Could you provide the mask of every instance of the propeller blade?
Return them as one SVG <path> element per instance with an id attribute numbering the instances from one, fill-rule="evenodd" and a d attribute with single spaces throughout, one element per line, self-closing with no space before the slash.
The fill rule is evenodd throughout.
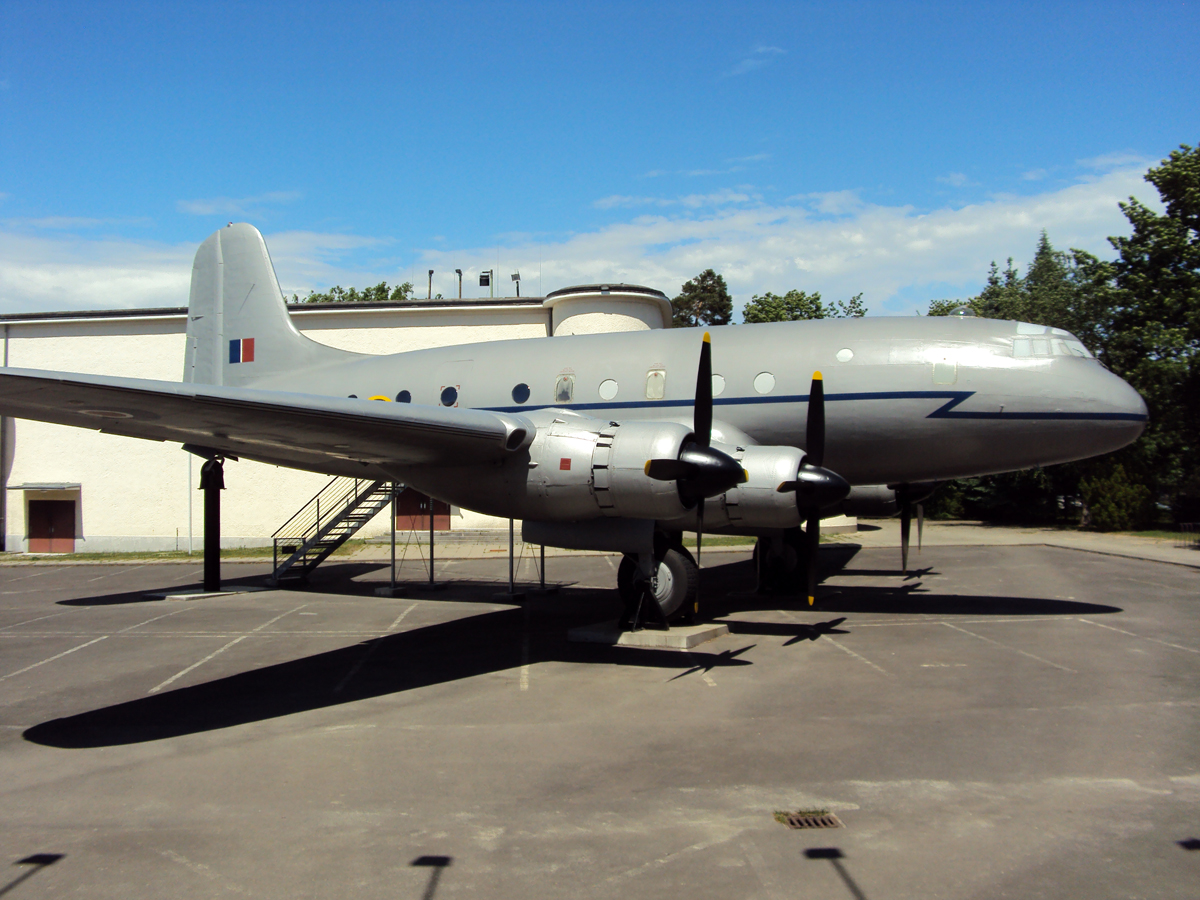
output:
<path id="1" fill-rule="evenodd" d="M 901 535 L 902 567 L 903 573 L 907 575 L 907 566 L 909 550 L 911 518 L 912 518 L 912 507 L 910 503 L 906 502 L 902 505 L 901 516 Z"/>
<path id="2" fill-rule="evenodd" d="M 814 510 L 810 515 L 806 524 L 806 537 L 807 557 L 806 564 L 807 586 L 807 599 L 810 606 L 814 605 L 818 574 L 817 567 L 820 537 L 820 518 L 819 511 Z"/>
<path id="3" fill-rule="evenodd" d="M 655 459 L 646 461 L 644 469 L 646 475 L 654 480 L 665 481 L 677 480 L 693 473 L 693 466 L 678 459 Z"/>
<path id="4" fill-rule="evenodd" d="M 825 436 L 825 420 L 823 378 L 821 372 L 817 371 L 813 375 L 810 390 L 805 437 L 806 445 L 807 462 L 816 467 L 821 467 L 823 463 Z"/>
<path id="5" fill-rule="evenodd" d="M 704 332 L 699 363 L 694 403 L 694 420 L 693 429 L 698 444 L 707 448 L 711 442 L 713 412 L 711 342 L 709 332 Z"/>
<path id="6" fill-rule="evenodd" d="M 696 593 L 693 611 L 693 616 L 699 616 L 702 579 L 700 571 L 701 567 L 701 557 L 702 541 L 704 530 L 704 517 L 705 503 L 703 498 L 698 502 L 697 509 L 697 517 L 698 521 L 697 534 L 697 551 L 696 556 L 697 574 Z"/>
<path id="7" fill-rule="evenodd" d="M 922 547 L 924 512 L 923 504 L 919 503 L 917 505 L 917 517 L 918 549 L 918 554 L 920 554 Z"/>

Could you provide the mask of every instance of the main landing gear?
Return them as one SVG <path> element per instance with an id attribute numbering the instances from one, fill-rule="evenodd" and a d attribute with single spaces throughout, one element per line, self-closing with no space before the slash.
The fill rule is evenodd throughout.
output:
<path id="1" fill-rule="evenodd" d="M 805 533 L 799 527 L 785 530 L 773 535 L 759 537 L 755 545 L 753 556 L 756 580 L 756 592 L 761 593 L 795 593 L 803 590 L 807 580 Z"/>
<path id="2" fill-rule="evenodd" d="M 618 626 L 623 630 L 636 630 L 640 628 L 667 629 L 671 621 L 682 623 L 692 622 L 695 613 L 698 596 L 699 571 L 693 556 L 680 544 L 658 549 L 654 554 L 625 554 L 618 569 L 618 591 L 624 605 L 624 613 Z"/>

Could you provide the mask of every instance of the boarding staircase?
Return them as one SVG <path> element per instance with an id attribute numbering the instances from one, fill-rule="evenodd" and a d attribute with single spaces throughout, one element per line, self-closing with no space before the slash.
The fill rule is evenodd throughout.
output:
<path id="1" fill-rule="evenodd" d="M 303 580 L 321 563 L 391 502 L 394 488 L 390 481 L 335 477 L 273 534 L 274 547 L 272 584 L 278 585 L 288 579 Z"/>

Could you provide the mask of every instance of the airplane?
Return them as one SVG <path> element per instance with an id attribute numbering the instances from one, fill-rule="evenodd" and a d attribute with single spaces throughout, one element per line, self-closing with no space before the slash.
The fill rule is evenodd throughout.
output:
<path id="1" fill-rule="evenodd" d="M 820 519 L 840 511 L 901 510 L 905 568 L 911 511 L 939 482 L 1082 459 L 1119 449 L 1135 440 L 1146 426 L 1147 408 L 1137 391 L 1101 365 L 1075 336 L 1058 328 L 969 316 L 837 319 L 495 341 L 384 355 L 360 354 L 323 345 L 302 335 L 291 322 L 263 236 L 251 224 L 231 224 L 206 238 L 196 254 L 191 282 L 182 383 L 0 367 L 0 414 L 179 444 L 220 463 L 227 456 L 328 474 L 396 481 L 463 508 L 523 521 L 523 537 L 532 544 L 623 553 L 617 580 L 627 626 L 658 625 L 696 612 L 698 566 L 681 541 L 684 532 L 757 535 L 756 564 L 763 580 L 803 579 L 810 605 L 815 597 Z"/>

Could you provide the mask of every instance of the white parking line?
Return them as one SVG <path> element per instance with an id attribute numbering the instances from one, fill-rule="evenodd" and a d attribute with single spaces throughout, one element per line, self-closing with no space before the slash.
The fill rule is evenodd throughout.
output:
<path id="1" fill-rule="evenodd" d="M 875 670 L 885 675 L 890 675 L 887 671 L 878 665 L 835 640 L 828 635 L 822 635 L 822 640 L 827 642 L 838 649 L 851 656 Z"/>
<path id="2" fill-rule="evenodd" d="M 114 567 L 115 570 L 99 576 L 87 580 L 87 583 L 89 583 L 113 576 L 117 574 L 132 572 L 147 567 L 143 564 L 129 568 L 121 567 Z"/>
<path id="3" fill-rule="evenodd" d="M 137 628 L 155 621 L 187 611 L 187 606 L 186 608 L 177 610 L 157 616 L 151 618 L 139 623 L 117 631 L 116 634 L 124 634 Z"/>
<path id="4" fill-rule="evenodd" d="M 290 614 L 304 608 L 309 604 L 304 604 L 277 616 L 247 633 L 239 636 L 216 651 L 167 679 L 158 685 L 149 690 L 149 694 L 156 693 L 237 644 Z"/>
<path id="5" fill-rule="evenodd" d="M 1076 670 L 1050 661 L 1023 650 L 1006 645 L 947 622 L 941 622 L 942 625 L 973 637 L 998 648 L 1010 651 L 1066 672 L 1077 674 Z"/>
<path id="6" fill-rule="evenodd" d="M 1162 645 L 1192 653 L 1200 653 L 1198 649 L 1176 644 L 1158 639 L 1143 636 L 1111 626 L 1088 620 L 1080 617 L 1079 621 L 1102 628 L 1120 633 L 1129 636 L 1152 642 L 1158 643 Z"/>
<path id="7" fill-rule="evenodd" d="M 418 603 L 414 602 L 398 616 L 388 628 L 383 636 L 379 637 L 372 641 L 367 651 L 355 664 L 334 689 L 333 693 L 340 693 L 345 687 L 363 667 L 381 643 L 384 637 L 399 625 L 410 612 L 417 607 Z"/>
<path id="8" fill-rule="evenodd" d="M 66 614 L 66 610 L 58 613 L 46 615 L 16 623 L 0 628 L 0 631 L 5 631 L 9 629 L 19 627 L 19 626 Z"/>
<path id="9" fill-rule="evenodd" d="M 33 664 L 4 676 L 0 677 L 0 681 L 6 680 L 29 671 L 38 667 L 54 661 L 106 639 L 109 635 L 105 635 L 92 640 L 51 657 Z"/>
<path id="10" fill-rule="evenodd" d="M 29 578 L 38 577 L 56 572 L 61 571 L 63 567 L 55 567 L 47 568 L 42 571 L 33 573 L 29 575 L 4 580 L 7 582 L 24 580 Z"/>
<path id="11" fill-rule="evenodd" d="M 522 642 L 522 663 L 519 678 L 519 691 L 528 691 L 530 671 L 530 642 L 529 627 L 530 609 L 527 604 L 524 608 L 524 620 Z"/>

